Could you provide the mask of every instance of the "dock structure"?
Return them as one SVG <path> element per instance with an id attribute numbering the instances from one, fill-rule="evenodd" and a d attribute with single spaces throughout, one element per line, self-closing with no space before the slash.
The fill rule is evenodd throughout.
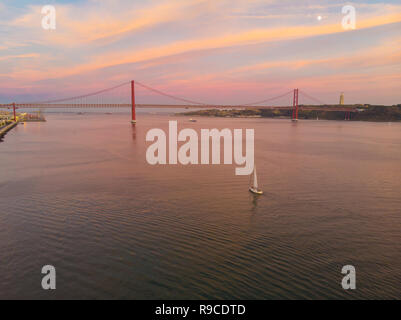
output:
<path id="1" fill-rule="evenodd" d="M 2 127 L 0 127 L 0 139 L 3 138 L 4 135 L 18 124 L 18 122 L 12 122 Z"/>
<path id="2" fill-rule="evenodd" d="M 22 113 L 16 113 L 14 109 L 12 113 L 5 111 L 0 111 L 0 138 L 3 138 L 4 135 L 20 123 L 31 122 L 45 122 L 46 120 L 40 112 L 36 114 Z"/>

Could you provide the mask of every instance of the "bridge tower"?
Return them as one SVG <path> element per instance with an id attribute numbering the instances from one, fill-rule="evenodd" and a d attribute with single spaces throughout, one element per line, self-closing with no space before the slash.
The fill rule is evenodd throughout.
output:
<path id="1" fill-rule="evenodd" d="M 294 89 L 293 96 L 293 106 L 292 121 L 298 121 L 298 95 L 299 89 Z"/>
<path id="2" fill-rule="evenodd" d="M 132 118 L 131 123 L 134 124 L 136 123 L 136 112 L 135 107 L 136 109 L 135 100 L 135 83 L 133 79 L 131 82 L 131 100 L 132 114 Z"/>
<path id="3" fill-rule="evenodd" d="M 13 104 L 13 114 L 14 122 L 16 122 L 16 107 L 14 102 Z"/>

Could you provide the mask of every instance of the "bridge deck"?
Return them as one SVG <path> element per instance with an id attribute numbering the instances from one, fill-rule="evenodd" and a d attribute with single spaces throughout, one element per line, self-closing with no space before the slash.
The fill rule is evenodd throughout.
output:
<path id="1" fill-rule="evenodd" d="M 136 104 L 136 108 L 186 108 L 184 109 L 193 108 L 200 109 L 225 108 L 234 109 L 232 108 L 241 109 L 272 109 L 287 110 L 291 110 L 294 108 L 291 106 L 252 106 L 230 105 L 172 105 L 150 104 Z M 131 108 L 131 104 L 37 104 L 32 103 L 28 104 L 15 104 L 17 109 L 40 108 L 53 108 L 51 109 L 60 108 Z M 332 105 L 322 106 L 304 105 L 300 105 L 298 110 L 319 111 L 334 111 L 353 112 L 357 112 L 357 107 L 353 106 L 338 106 Z M 0 104 L 0 108 L 7 109 L 12 109 L 14 105 L 10 104 Z"/>

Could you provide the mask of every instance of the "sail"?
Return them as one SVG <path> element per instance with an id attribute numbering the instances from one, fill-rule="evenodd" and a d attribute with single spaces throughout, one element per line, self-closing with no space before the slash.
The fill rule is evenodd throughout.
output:
<path id="1" fill-rule="evenodd" d="M 254 180 L 253 187 L 257 189 L 258 188 L 257 177 L 256 170 L 256 166 L 254 169 Z"/>

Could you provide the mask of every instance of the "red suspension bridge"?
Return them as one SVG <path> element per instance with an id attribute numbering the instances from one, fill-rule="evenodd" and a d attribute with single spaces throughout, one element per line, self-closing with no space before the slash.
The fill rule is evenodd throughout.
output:
<path id="1" fill-rule="evenodd" d="M 292 121 L 298 120 L 298 114 L 300 110 L 331 111 L 341 111 L 345 113 L 345 119 L 349 120 L 352 112 L 357 112 L 356 107 L 343 105 L 327 104 L 297 88 L 269 98 L 257 101 L 235 105 L 223 104 L 212 104 L 188 99 L 164 92 L 144 84 L 138 81 L 130 81 L 105 89 L 87 94 L 67 98 L 44 101 L 19 103 L 0 104 L 0 108 L 13 109 L 14 122 L 16 119 L 16 109 L 45 108 L 57 108 L 61 109 L 68 108 L 131 108 L 131 123 L 136 123 L 136 108 L 215 108 L 270 109 L 288 109 L 292 110 Z M 151 93 L 182 103 L 180 104 L 137 104 L 135 98 L 135 94 L 138 87 L 146 90 Z M 287 99 L 292 97 L 292 105 L 289 103 L 283 106 L 266 105 L 281 99 Z M 315 104 L 299 104 L 299 99 L 300 95 L 305 99 Z M 126 90 L 129 86 L 129 91 Z"/>

